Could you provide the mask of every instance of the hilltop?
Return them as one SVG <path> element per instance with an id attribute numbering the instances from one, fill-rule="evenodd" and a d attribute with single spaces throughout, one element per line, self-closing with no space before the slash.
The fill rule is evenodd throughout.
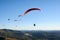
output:
<path id="1" fill-rule="evenodd" d="M 29 30 L 24 31 L 26 30 L 21 31 L 23 30 L 16 30 L 4 29 L 0 29 L 0 38 L 3 37 L 8 39 L 8 40 L 12 39 L 10 40 L 14 39 L 12 40 L 60 40 L 60 31 L 54 30 L 56 31 L 42 31 L 38 30 L 40 31 L 35 30 L 27 31 Z"/>

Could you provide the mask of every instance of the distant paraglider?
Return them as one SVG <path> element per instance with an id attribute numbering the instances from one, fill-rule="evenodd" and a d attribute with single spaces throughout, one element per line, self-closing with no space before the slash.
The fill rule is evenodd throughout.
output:
<path id="1" fill-rule="evenodd" d="M 16 21 L 21 21 L 17 19 L 18 20 L 13 20 Z"/>
<path id="2" fill-rule="evenodd" d="M 34 28 L 36 25 L 37 24 L 34 24 Z"/>
<path id="3" fill-rule="evenodd" d="M 19 20 L 15 20 L 13 21 L 17 21 Z"/>
<path id="4" fill-rule="evenodd" d="M 18 17 L 21 17 L 23 15 L 18 15 Z"/>
<path id="5" fill-rule="evenodd" d="M 13 20 L 16 21 L 21 21 L 21 20 L 23 16 L 22 15 L 18 15 L 17 19 Z"/>
<path id="6" fill-rule="evenodd" d="M 8 21 L 10 20 L 9 18 Z"/>
<path id="7" fill-rule="evenodd" d="M 12 19 L 8 19 L 8 23 L 10 23 L 10 20 Z"/>
<path id="8" fill-rule="evenodd" d="M 32 8 L 28 9 L 26 12 L 25 10 L 24 17 L 27 13 L 28 15 L 28 12 L 35 10 L 37 10 L 41 11 L 41 9 L 39 8 Z M 33 24 L 35 28 L 36 25 L 37 24 Z"/>
<path id="9" fill-rule="evenodd" d="M 40 10 L 38 11 L 42 10 L 38 8 L 31 8 L 27 10 L 24 14 L 24 15 L 28 14 L 28 12 L 35 10 Z"/>
<path id="10" fill-rule="evenodd" d="M 18 15 L 16 19 L 14 19 L 13 20 L 14 21 L 21 21 L 23 16 L 24 16 L 30 12 L 31 11 L 37 10 L 40 11 L 42 10 L 39 8 L 31 8 L 27 10 L 26 10 L 23 15 Z M 37 24 L 33 24 L 35 28 L 36 25 Z M 11 19 L 8 19 L 8 21 L 12 20 L 13 19 Z"/>
<path id="11" fill-rule="evenodd" d="M 10 18 L 6 19 L 10 22 L 10 20 L 15 21 L 21 21 L 21 20 L 23 16 L 22 15 L 18 15 L 16 19 L 8 19 Z"/>

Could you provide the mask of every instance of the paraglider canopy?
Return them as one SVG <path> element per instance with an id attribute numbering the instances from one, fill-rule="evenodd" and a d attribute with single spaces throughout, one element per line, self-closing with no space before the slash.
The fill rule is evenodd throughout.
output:
<path id="1" fill-rule="evenodd" d="M 27 11 L 25 11 L 24 15 L 28 14 L 28 12 L 35 10 L 40 10 L 38 11 L 42 10 L 38 8 L 32 8 L 28 9 Z"/>

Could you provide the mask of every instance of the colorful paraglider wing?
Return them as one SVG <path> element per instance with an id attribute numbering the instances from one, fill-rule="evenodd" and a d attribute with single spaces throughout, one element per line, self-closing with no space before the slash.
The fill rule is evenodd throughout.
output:
<path id="1" fill-rule="evenodd" d="M 42 10 L 38 8 L 30 8 L 32 9 L 28 9 L 24 14 L 25 15 L 29 12 L 35 10 Z"/>

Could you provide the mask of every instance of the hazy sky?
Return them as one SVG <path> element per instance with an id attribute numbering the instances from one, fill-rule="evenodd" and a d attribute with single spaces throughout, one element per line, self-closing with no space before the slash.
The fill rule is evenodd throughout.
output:
<path id="1" fill-rule="evenodd" d="M 59 30 L 60 28 L 60 0 L 0 0 L 0 29 L 4 29 L 4 28 L 8 29 L 12 29 L 23 30 Z M 40 8 L 41 10 L 42 11 L 37 11 L 37 10 L 29 12 L 27 15 L 22 17 L 22 20 L 18 21 L 13 21 L 16 19 L 21 19 L 17 17 L 19 16 L 17 15 L 23 15 L 26 10 L 31 8 Z M 34 22 L 36 25 L 36 27 L 33 26 Z M 10 21 L 7 20 L 10 19 Z"/>

